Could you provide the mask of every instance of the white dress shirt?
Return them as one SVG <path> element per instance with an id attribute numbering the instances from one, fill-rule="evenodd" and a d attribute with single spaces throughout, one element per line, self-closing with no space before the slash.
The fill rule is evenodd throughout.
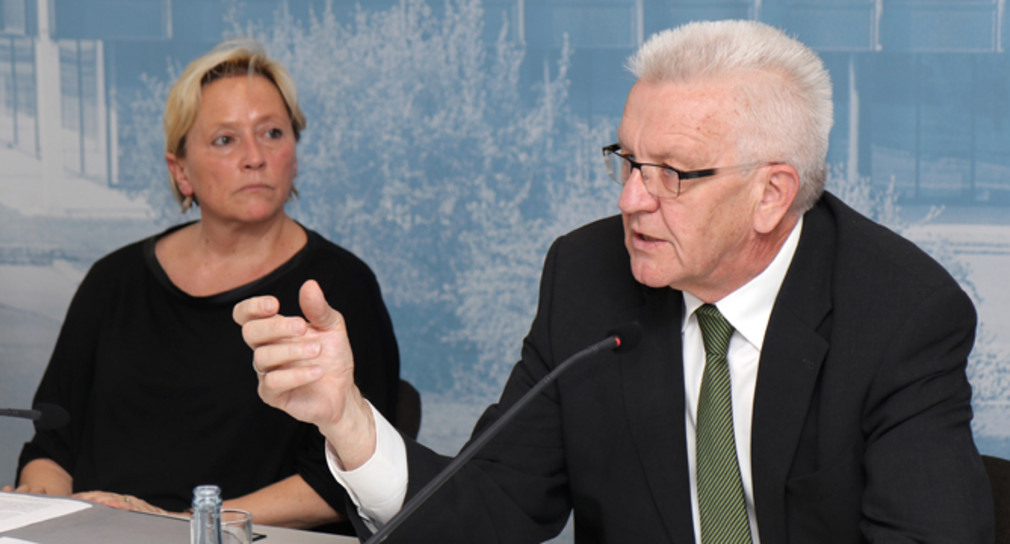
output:
<path id="1" fill-rule="evenodd" d="M 759 544 L 754 505 L 750 457 L 752 407 L 761 348 L 773 305 L 797 247 L 802 225 L 801 218 L 772 262 L 764 271 L 745 285 L 714 304 L 734 328 L 727 357 L 730 370 L 733 405 L 734 430 L 753 544 Z M 364 465 L 352 471 L 344 471 L 328 443 L 326 447 L 327 463 L 336 480 L 347 490 L 365 524 L 374 531 L 389 521 L 402 507 L 406 493 L 408 477 L 405 445 L 397 430 L 372 406 L 376 428 L 376 451 Z M 684 315 L 682 327 L 685 392 L 685 416 L 689 473 L 696 540 L 700 543 L 700 521 L 696 484 L 696 411 L 705 359 L 703 342 L 694 312 L 704 302 L 684 291 Z"/>

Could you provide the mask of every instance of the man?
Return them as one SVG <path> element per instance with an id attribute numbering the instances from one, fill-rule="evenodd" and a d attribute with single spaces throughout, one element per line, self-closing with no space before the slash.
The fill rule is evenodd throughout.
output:
<path id="1" fill-rule="evenodd" d="M 943 269 L 910 243 L 864 218 L 824 191 L 825 159 L 832 115 L 830 79 L 815 53 L 761 22 L 725 21 L 689 25 L 653 36 L 629 62 L 637 80 L 628 97 L 616 144 L 603 149 L 613 176 L 623 184 L 619 217 L 596 222 L 556 240 L 545 261 L 538 312 L 500 402 L 486 411 L 473 432 L 479 433 L 562 360 L 626 321 L 640 322 L 643 339 L 629 354 L 603 353 L 564 374 L 391 538 L 415 542 L 534 542 L 552 537 L 574 510 L 577 542 L 726 543 L 992 542 L 993 518 L 988 484 L 970 432 L 970 387 L 963 372 L 974 339 L 975 313 L 970 300 Z M 398 435 L 363 401 L 351 378 L 353 358 L 338 314 L 326 306 L 316 284 L 303 286 L 302 306 L 307 319 L 281 317 L 271 298 L 246 300 L 234 310 L 261 375 L 260 394 L 266 402 L 318 427 L 327 439 L 331 468 L 357 506 L 359 531 L 375 530 L 449 461 Z"/>

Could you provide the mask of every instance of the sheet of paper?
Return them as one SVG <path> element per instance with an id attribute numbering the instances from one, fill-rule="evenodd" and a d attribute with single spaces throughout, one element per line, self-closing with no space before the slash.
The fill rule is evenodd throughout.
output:
<path id="1" fill-rule="evenodd" d="M 19 493 L 0 492 L 0 533 L 35 523 L 55 518 L 89 508 L 91 505 L 84 501 Z"/>

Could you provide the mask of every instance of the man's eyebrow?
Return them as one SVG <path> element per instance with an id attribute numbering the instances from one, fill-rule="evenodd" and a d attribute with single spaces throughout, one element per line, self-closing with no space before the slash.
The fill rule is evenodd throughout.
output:
<path id="1" fill-rule="evenodd" d="M 645 160 L 640 156 L 632 152 L 628 149 L 619 141 L 617 143 L 620 147 L 620 154 L 624 156 L 631 157 L 644 163 L 672 168 L 677 168 L 670 163 L 675 162 L 676 158 L 672 152 L 665 152 L 655 156 L 650 156 L 648 160 Z"/>

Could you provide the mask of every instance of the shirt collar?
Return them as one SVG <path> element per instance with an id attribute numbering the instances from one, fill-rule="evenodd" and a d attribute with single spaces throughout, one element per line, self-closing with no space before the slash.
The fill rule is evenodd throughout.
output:
<path id="1" fill-rule="evenodd" d="M 774 259 L 761 273 L 746 284 L 714 304 L 727 320 L 743 338 L 758 349 L 762 349 L 763 341 L 774 303 L 797 248 L 803 223 L 802 215 Z M 682 332 L 687 323 L 687 318 L 699 307 L 705 303 L 687 291 L 683 292 L 685 317 L 682 321 Z"/>

